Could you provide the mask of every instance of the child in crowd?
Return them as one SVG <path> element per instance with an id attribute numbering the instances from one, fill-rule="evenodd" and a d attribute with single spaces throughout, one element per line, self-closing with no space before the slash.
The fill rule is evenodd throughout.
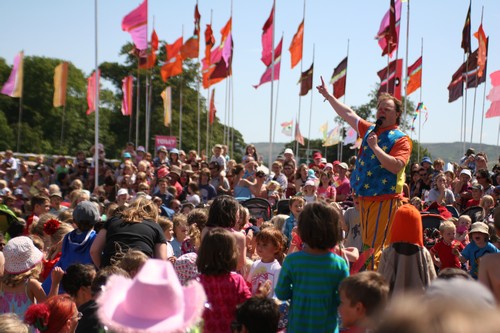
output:
<path id="1" fill-rule="evenodd" d="M 304 186 L 302 191 L 302 195 L 304 199 L 306 204 L 308 204 L 314 202 L 318 199 L 316 193 L 316 184 L 314 180 L 310 179 L 308 180 L 307 180 Z"/>
<path id="2" fill-rule="evenodd" d="M 252 297 L 237 307 L 235 324 L 233 329 L 233 333 L 276 333 L 278 330 L 278 325 L 280 317 L 280 314 L 278 306 L 273 300 L 267 298 L 257 297 Z"/>
<path id="3" fill-rule="evenodd" d="M 488 195 L 484 195 L 480 200 L 480 204 L 479 204 L 483 209 L 483 211 L 482 218 L 485 223 L 493 222 L 493 210 L 495 206 L 495 201 L 492 196 Z"/>
<path id="4" fill-rule="evenodd" d="M 247 280 L 252 285 L 252 294 L 255 295 L 258 291 L 261 284 L 271 280 L 271 289 L 269 297 L 274 297 L 274 289 L 277 283 L 281 267 L 279 260 L 283 258 L 283 251 L 284 237 L 281 232 L 273 227 L 269 227 L 259 232 L 255 237 L 257 253 L 260 259 L 255 261 L 250 269 Z"/>
<path id="5" fill-rule="evenodd" d="M 174 251 L 174 257 L 178 257 L 182 254 L 181 249 L 182 242 L 186 239 L 188 230 L 187 220 L 185 216 L 181 214 L 176 214 L 173 218 L 173 237 L 170 243 Z"/>
<path id="6" fill-rule="evenodd" d="M 439 227 L 440 232 L 442 237 L 430 250 L 434 264 L 441 270 L 447 268 L 460 268 L 461 264 L 457 256 L 453 254 L 453 249 L 457 248 L 460 252 L 464 249 L 464 245 L 459 241 L 455 239 L 456 229 L 455 224 L 451 221 L 443 221 Z"/>
<path id="7" fill-rule="evenodd" d="M 120 251 L 115 254 L 112 259 L 112 264 L 117 266 L 117 267 L 121 268 L 127 272 L 132 279 L 139 271 L 148 259 L 148 258 L 142 251 L 133 249 L 129 249 L 128 251 L 124 252 Z"/>
<path id="8" fill-rule="evenodd" d="M 469 215 L 461 215 L 456 222 L 456 240 L 460 241 L 464 246 L 466 246 L 470 243 L 469 236 L 469 231 L 472 221 Z"/>
<path id="9" fill-rule="evenodd" d="M 41 195 L 36 195 L 31 198 L 31 207 L 32 213 L 26 220 L 26 225 L 24 230 L 22 234 L 26 236 L 29 234 L 30 226 L 36 223 L 41 215 L 48 212 L 50 209 L 50 201 L 48 197 Z"/>
<path id="10" fill-rule="evenodd" d="M 231 323 L 234 318 L 234 313 L 237 305 L 242 303 L 247 299 L 251 297 L 251 293 L 243 277 L 235 272 L 238 260 L 238 253 L 236 244 L 236 240 L 229 231 L 221 228 L 212 228 L 203 236 L 197 260 L 197 268 L 200 273 L 200 281 L 205 290 L 210 307 L 206 308 L 203 313 L 204 325 L 204 333 L 227 333 L 231 332 Z"/>
<path id="11" fill-rule="evenodd" d="M 73 211 L 73 218 L 77 228 L 69 233 L 64 237 L 60 259 L 55 266 L 65 270 L 73 263 L 89 264 L 93 263 L 90 253 L 90 249 L 96 237 L 96 233 L 93 226 L 100 220 L 100 215 L 96 204 L 89 201 L 82 201 L 77 205 Z M 48 292 L 51 285 L 52 284 L 50 274 L 42 285 L 45 291 Z"/>
<path id="12" fill-rule="evenodd" d="M 267 195 L 267 199 L 268 201 L 271 205 L 273 207 L 275 206 L 276 202 L 280 200 L 280 195 L 279 191 L 280 189 L 280 185 L 277 181 L 273 180 L 272 180 L 266 185 Z"/>
<path id="13" fill-rule="evenodd" d="M 289 203 L 290 211 L 291 213 L 288 219 L 286 219 L 283 230 L 283 234 L 287 239 L 288 244 L 290 244 L 292 237 L 292 229 L 297 226 L 297 222 L 298 218 L 304 207 L 305 203 L 304 198 L 297 196 L 290 198 Z"/>
<path id="14" fill-rule="evenodd" d="M 187 191 L 186 200 L 187 201 L 191 203 L 195 206 L 198 206 L 201 202 L 200 193 L 198 185 L 198 183 L 194 182 L 190 182 L 187 187 Z"/>
<path id="15" fill-rule="evenodd" d="M 38 276 L 41 270 L 42 264 L 43 253 L 35 247 L 31 239 L 25 236 L 20 236 L 12 239 L 8 242 L 3 249 L 4 262 L 4 273 L 0 283 L 0 313 L 7 313 L 12 312 L 23 318 L 26 311 L 31 304 L 42 302 L 51 296 L 56 295 L 59 287 L 59 283 L 64 273 L 60 268 L 54 269 L 52 275 L 50 293 L 46 294 L 38 280 Z"/>
<path id="16" fill-rule="evenodd" d="M 454 254 L 458 256 L 461 263 L 469 262 L 470 268 L 469 274 L 475 279 L 478 279 L 479 258 L 489 253 L 496 253 L 500 252 L 494 245 L 489 242 L 489 230 L 488 225 L 482 222 L 476 222 L 472 224 L 471 229 L 469 233 L 470 234 L 471 242 L 466 246 L 461 253 L 458 249 L 454 249 Z"/>
<path id="17" fill-rule="evenodd" d="M 43 232 L 47 235 L 50 240 L 49 246 L 46 251 L 46 255 L 43 261 L 43 270 L 40 276 L 40 281 L 43 282 L 48 276 L 53 268 L 59 260 L 61 256 L 62 252 L 62 245 L 64 237 L 70 232 L 74 230 L 74 229 L 70 224 L 64 223 L 56 219 L 49 219 L 43 226 Z"/>
<path id="18" fill-rule="evenodd" d="M 320 180 L 319 185 L 317 190 L 317 194 L 318 198 L 327 202 L 335 202 L 336 200 L 336 189 L 334 185 L 333 187 L 333 181 L 327 171 L 323 171 L 320 173 L 319 180 Z"/>
<path id="19" fill-rule="evenodd" d="M 345 243 L 344 242 L 345 247 L 353 247 L 357 248 L 360 253 L 363 245 L 362 242 L 361 229 L 360 218 L 359 201 L 356 196 L 353 195 L 354 207 L 350 207 L 345 211 L 343 215 L 344 217 L 342 225 L 342 229 L 346 232 Z"/>
<path id="20" fill-rule="evenodd" d="M 340 239 L 340 214 L 334 207 L 319 202 L 306 205 L 298 220 L 298 233 L 306 245 L 302 251 L 288 255 L 283 263 L 275 293 L 280 300 L 291 300 L 288 318 L 287 332 L 334 332 L 338 330 L 337 315 L 337 310 L 339 303 L 339 295 L 337 291 L 342 280 L 349 275 L 349 269 L 347 263 L 340 257 L 328 250 L 336 246 Z"/>
<path id="21" fill-rule="evenodd" d="M 341 318 L 342 324 L 341 332 L 346 333 L 365 333 L 370 332 L 376 325 L 376 315 L 382 313 L 387 302 L 389 294 L 389 287 L 387 283 L 379 273 L 372 271 L 365 271 L 349 277 L 343 280 L 339 287 L 340 299 L 340 305 L 338 310 Z"/>
<path id="22" fill-rule="evenodd" d="M 169 258 L 174 257 L 175 259 L 173 247 L 170 242 L 172 241 L 173 237 L 173 224 L 171 220 L 164 216 L 159 216 L 158 219 L 158 223 L 162 230 L 164 234 L 167 241 L 167 257 Z"/>

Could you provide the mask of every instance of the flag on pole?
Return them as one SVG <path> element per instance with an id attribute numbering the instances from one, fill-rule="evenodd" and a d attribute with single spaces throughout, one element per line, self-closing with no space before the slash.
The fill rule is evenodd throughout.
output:
<path id="1" fill-rule="evenodd" d="M 345 136 L 344 143 L 345 145 L 349 144 L 353 144 L 356 142 L 357 138 L 357 132 L 351 127 L 349 127 L 346 133 L 346 138 Z"/>
<path id="2" fill-rule="evenodd" d="M 220 45 L 216 49 L 211 52 L 210 66 L 214 66 L 209 75 L 209 81 L 210 79 L 212 84 L 219 82 L 225 78 L 231 75 L 232 51 L 233 51 L 232 28 L 232 18 L 230 18 L 226 24 L 221 30 L 221 40 Z"/>
<path id="3" fill-rule="evenodd" d="M 295 140 L 303 146 L 304 146 L 304 139 L 300 131 L 299 124 L 298 120 L 296 121 L 295 132 Z"/>
<path id="4" fill-rule="evenodd" d="M 209 124 L 212 125 L 215 119 L 216 113 L 217 111 L 215 105 L 214 97 L 215 93 L 215 89 L 212 89 L 210 101 L 209 110 Z"/>
<path id="5" fill-rule="evenodd" d="M 387 55 L 392 56 L 392 53 L 396 50 L 398 46 L 400 26 L 401 8 L 401 0 L 390 0 L 390 9 L 386 13 L 383 18 L 380 25 L 379 30 L 375 38 L 378 40 L 378 43 L 382 50 L 382 56 Z"/>
<path id="6" fill-rule="evenodd" d="M 466 17 L 462 34 L 461 48 L 464 50 L 464 53 L 469 54 L 471 53 L 471 2 L 470 2 Z"/>
<path id="7" fill-rule="evenodd" d="M 274 52 L 274 65 L 272 64 L 269 65 L 264 73 L 261 77 L 259 84 L 252 86 L 256 89 L 261 85 L 265 83 L 270 82 L 272 78 L 275 80 L 279 80 L 280 76 L 280 69 L 281 59 L 282 47 L 283 37 L 282 37 Z M 273 70 L 274 67 L 274 76 L 272 77 L 271 73 Z"/>
<path id="8" fill-rule="evenodd" d="M 133 108 L 132 102 L 133 90 L 133 77 L 131 76 L 126 76 L 122 81 L 122 91 L 123 95 L 122 102 L 121 111 L 124 116 L 131 116 Z"/>
<path id="9" fill-rule="evenodd" d="M 490 74 L 491 84 L 492 88 L 486 97 L 491 103 L 489 108 L 485 115 L 485 118 L 500 117 L 500 71 L 496 71 Z"/>
<path id="10" fill-rule="evenodd" d="M 67 79 L 68 71 L 68 62 L 63 62 L 55 67 L 54 74 L 54 89 L 53 102 L 53 106 L 56 107 L 64 106 L 66 102 Z"/>
<path id="11" fill-rule="evenodd" d="M 18 98 L 22 97 L 23 83 L 23 72 L 24 52 L 22 51 L 16 55 L 14 59 L 13 66 L 12 70 L 8 79 L 4 84 L 1 90 L 1 93 L 8 96 Z"/>
<path id="12" fill-rule="evenodd" d="M 86 113 L 88 115 L 96 111 L 96 103 L 95 99 L 96 95 L 96 88 L 99 95 L 100 69 L 96 72 L 94 71 L 91 76 L 87 79 L 87 97 L 88 109 Z"/>
<path id="13" fill-rule="evenodd" d="M 322 146 L 325 147 L 332 146 L 338 144 L 340 141 L 340 125 L 336 127 L 329 132 Z"/>
<path id="14" fill-rule="evenodd" d="M 164 121 L 163 123 L 165 127 L 169 127 L 171 123 L 172 119 L 172 115 L 171 102 L 172 102 L 171 95 L 171 87 L 169 86 L 161 93 L 161 97 L 163 101 L 164 117 Z"/>
<path id="15" fill-rule="evenodd" d="M 304 96 L 312 89 L 313 83 L 313 69 L 314 63 L 312 63 L 310 68 L 304 72 L 301 73 L 301 76 L 299 82 L 297 82 L 301 84 L 299 96 Z"/>
<path id="16" fill-rule="evenodd" d="M 334 70 L 334 71 L 331 78 L 330 83 L 333 84 L 333 93 L 334 97 L 338 99 L 338 98 L 342 97 L 345 93 L 346 87 L 346 79 L 348 59 L 346 56 L 339 64 Z"/>
<path id="17" fill-rule="evenodd" d="M 479 70 L 480 68 L 478 63 L 479 59 L 479 47 L 473 53 L 469 54 L 467 62 L 462 65 L 464 70 L 463 74 L 465 82 L 466 89 L 473 88 L 477 87 L 480 84 L 486 81 L 486 75 L 479 76 Z M 487 63 L 487 59 L 485 59 L 484 69 L 486 72 Z M 488 45 L 488 38 L 486 43 Z M 466 72 L 466 70 L 467 69 L 470 71 Z"/>
<path id="18" fill-rule="evenodd" d="M 396 99 L 401 100 L 401 88 L 402 66 L 402 59 L 397 59 L 391 62 L 390 62 L 388 66 L 381 70 L 377 73 L 381 81 L 379 90 L 378 95 L 384 92 L 388 93 L 395 97 Z"/>
<path id="19" fill-rule="evenodd" d="M 126 31 L 130 34 L 135 46 L 139 50 L 146 50 L 148 41 L 147 40 L 147 22 L 148 0 L 144 0 L 144 2 L 131 12 L 123 18 L 122 23 L 122 30 Z"/>
<path id="20" fill-rule="evenodd" d="M 282 130 L 282 134 L 286 135 L 287 136 L 291 137 L 293 133 L 293 120 L 286 122 L 281 123 Z"/>
<path id="21" fill-rule="evenodd" d="M 421 87 L 422 67 L 422 57 L 421 57 L 415 61 L 415 63 L 408 67 L 408 82 L 406 90 L 406 95 L 409 95 L 416 90 Z"/>
<path id="22" fill-rule="evenodd" d="M 193 36 L 188 39 L 184 44 L 181 49 L 181 55 L 183 59 L 193 58 L 197 58 L 199 54 L 200 27 L 200 21 L 201 17 L 198 9 L 198 5 L 196 3 L 195 7 L 194 18 L 194 24 L 195 26 Z"/>
<path id="23" fill-rule="evenodd" d="M 452 79 L 448 87 L 449 93 L 449 97 L 448 102 L 450 103 L 454 101 L 463 96 L 464 82 L 465 63 L 459 67 L 459 69 L 452 75 Z"/>
<path id="24" fill-rule="evenodd" d="M 303 48 L 303 43 L 304 25 L 304 21 L 303 19 L 298 28 L 298 29 L 293 38 L 290 46 L 289 49 L 291 56 L 291 68 L 293 69 L 299 62 L 302 58 Z"/>
<path id="25" fill-rule="evenodd" d="M 179 37 L 173 44 L 166 44 L 166 63 L 162 66 L 160 71 L 162 79 L 165 83 L 169 77 L 175 76 L 181 74 L 182 74 L 182 58 L 180 54 L 180 50 L 182 46 L 183 38 Z"/>
<path id="26" fill-rule="evenodd" d="M 326 122 L 320 126 L 319 130 L 323 137 L 323 140 L 326 140 L 327 136 L 328 126 L 328 122 Z"/>
<path id="27" fill-rule="evenodd" d="M 150 69 L 154 67 L 157 59 L 156 53 L 158 49 L 159 41 L 159 39 L 157 35 L 155 30 L 153 29 L 151 36 L 151 48 L 150 52 L 147 56 L 146 61 L 143 61 L 141 56 L 139 54 L 139 68 L 144 69 Z"/>
<path id="28" fill-rule="evenodd" d="M 487 51 L 487 38 L 484 31 L 481 23 L 477 32 L 474 33 L 474 38 L 475 36 L 478 40 L 479 47 L 478 48 L 477 64 L 479 68 L 478 71 L 478 77 L 482 77 L 485 70 L 486 65 Z"/>
<path id="29" fill-rule="evenodd" d="M 274 20 L 274 3 L 269 17 L 266 21 L 262 29 L 263 30 L 262 37 L 262 54 L 261 61 L 268 67 L 271 63 L 272 58 L 273 42 Z"/>
<path id="30" fill-rule="evenodd" d="M 215 83 L 214 80 L 210 80 L 210 76 L 215 67 L 211 62 L 211 53 L 212 49 L 215 44 L 215 39 L 213 35 L 213 31 L 210 24 L 206 24 L 206 29 L 204 34 L 205 38 L 205 57 L 202 61 L 202 84 L 205 89 L 207 89 L 213 84 L 218 82 L 223 79 L 217 79 Z"/>

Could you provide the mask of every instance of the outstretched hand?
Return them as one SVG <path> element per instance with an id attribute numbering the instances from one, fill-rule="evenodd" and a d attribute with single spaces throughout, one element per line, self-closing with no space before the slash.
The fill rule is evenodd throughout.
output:
<path id="1" fill-rule="evenodd" d="M 327 99 L 329 95 L 328 90 L 322 76 L 320 76 L 321 81 L 321 85 L 319 85 L 316 87 L 319 93 L 326 99 Z"/>

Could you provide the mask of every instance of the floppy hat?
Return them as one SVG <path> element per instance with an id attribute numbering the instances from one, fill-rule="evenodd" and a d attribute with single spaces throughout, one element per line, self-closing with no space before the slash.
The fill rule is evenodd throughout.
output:
<path id="1" fill-rule="evenodd" d="M 137 149 L 137 152 L 145 152 L 145 148 L 143 146 L 139 146 Z"/>
<path id="2" fill-rule="evenodd" d="M 286 148 L 283 154 L 286 155 L 284 154 L 289 154 L 293 155 L 294 154 L 292 150 L 293 149 L 287 148 Z"/>
<path id="3" fill-rule="evenodd" d="M 488 225 L 482 222 L 476 222 L 471 225 L 471 231 L 470 229 L 469 233 L 480 233 L 485 234 L 489 236 L 489 230 Z"/>
<path id="4" fill-rule="evenodd" d="M 26 272 L 30 270 L 43 260 L 43 253 L 39 249 L 34 246 L 33 241 L 29 237 L 23 236 L 18 236 L 8 241 L 3 250 L 3 254 L 5 258 L 4 270 L 8 273 L 13 274 L 18 274 Z"/>
<path id="5" fill-rule="evenodd" d="M 469 169 L 465 169 L 461 171 L 460 175 L 465 174 L 469 176 L 471 178 L 472 178 L 471 171 Z"/>
<path id="6" fill-rule="evenodd" d="M 314 186 L 314 187 L 316 186 L 314 181 L 312 180 L 307 180 L 304 185 L 304 187 L 307 186 Z"/>
<path id="7" fill-rule="evenodd" d="M 99 307 L 98 316 L 101 322 L 114 332 L 181 332 L 192 326 L 198 321 L 202 314 L 206 300 L 206 295 L 202 285 L 196 281 L 190 281 L 184 288 L 180 283 L 173 266 L 170 262 L 157 259 L 149 259 L 133 280 L 120 276 L 111 276 L 97 301 Z"/>
<path id="8" fill-rule="evenodd" d="M 174 264 L 174 268 L 181 284 L 186 285 L 189 281 L 198 277 L 199 273 L 196 265 L 197 255 L 195 252 L 191 252 L 182 255 L 178 257 Z"/>

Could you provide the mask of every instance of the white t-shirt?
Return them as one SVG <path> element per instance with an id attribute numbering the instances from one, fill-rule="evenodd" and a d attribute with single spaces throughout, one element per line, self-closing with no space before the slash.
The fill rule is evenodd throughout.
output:
<path id="1" fill-rule="evenodd" d="M 268 296 L 270 298 L 274 298 L 274 291 L 277 284 L 281 268 L 281 266 L 276 259 L 270 263 L 264 263 L 260 260 L 255 261 L 252 265 L 249 273 L 247 279 L 252 285 L 252 295 L 255 295 L 260 285 L 266 282 L 264 281 L 271 280 L 271 289 Z"/>

